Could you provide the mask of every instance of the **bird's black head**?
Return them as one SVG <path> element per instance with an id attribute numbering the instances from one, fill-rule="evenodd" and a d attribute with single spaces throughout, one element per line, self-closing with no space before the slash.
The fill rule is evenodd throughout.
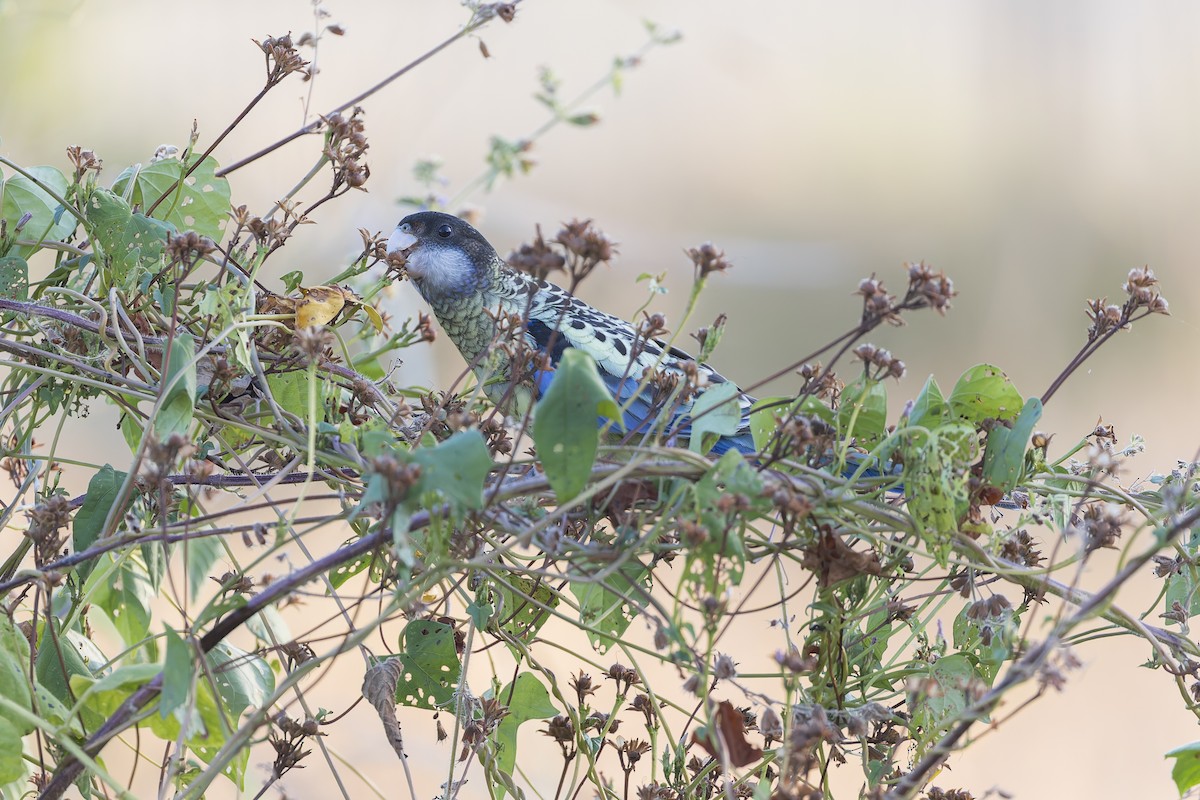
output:
<path id="1" fill-rule="evenodd" d="M 407 271 L 421 293 L 429 301 L 477 292 L 489 280 L 499 261 L 496 251 L 476 229 L 460 218 L 440 212 L 426 211 L 412 214 L 402 219 L 388 241 L 387 252 L 405 251 Z"/>

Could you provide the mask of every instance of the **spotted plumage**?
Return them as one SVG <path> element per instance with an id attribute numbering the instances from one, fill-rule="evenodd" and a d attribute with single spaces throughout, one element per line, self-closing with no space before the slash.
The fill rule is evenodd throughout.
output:
<path id="1" fill-rule="evenodd" d="M 518 316 L 527 346 L 548 358 L 550 367 L 525 373 L 516 386 L 494 381 L 484 384 L 491 398 L 513 397 L 519 410 L 541 397 L 554 377 L 554 370 L 567 347 L 582 350 L 594 360 L 602 378 L 623 410 L 620 426 L 627 432 L 657 431 L 673 438 L 687 438 L 690 432 L 690 411 L 697 398 L 712 386 L 728 382 L 707 364 L 697 363 L 688 354 L 658 339 L 640 339 L 633 324 L 594 308 L 556 285 L 512 269 L 476 229 L 457 217 L 437 212 L 420 212 L 404 217 L 388 241 L 388 252 L 405 251 L 408 275 L 460 352 L 482 378 L 513 375 L 502 340 L 500 319 Z M 736 435 L 720 438 L 712 452 L 720 453 L 733 449 L 748 453 L 754 450 L 748 415 L 754 399 L 740 392 L 737 398 L 741 421 Z M 697 374 L 695 395 L 682 402 L 663 388 L 675 382 L 661 377 L 675 377 L 681 385 L 688 370 Z"/>

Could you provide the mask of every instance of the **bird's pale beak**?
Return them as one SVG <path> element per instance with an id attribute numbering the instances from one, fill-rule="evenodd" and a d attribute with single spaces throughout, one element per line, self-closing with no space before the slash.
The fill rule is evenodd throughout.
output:
<path id="1" fill-rule="evenodd" d="M 398 227 L 391 235 L 387 241 L 387 252 L 389 255 L 393 253 L 405 250 L 413 246 L 417 242 L 417 238 L 406 230 Z"/>

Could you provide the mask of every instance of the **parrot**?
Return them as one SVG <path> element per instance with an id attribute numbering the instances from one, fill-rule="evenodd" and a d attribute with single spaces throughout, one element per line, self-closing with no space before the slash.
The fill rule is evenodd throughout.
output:
<path id="1" fill-rule="evenodd" d="M 387 241 L 387 254 L 404 253 L 407 275 L 447 335 L 484 384 L 485 394 L 495 403 L 509 397 L 521 414 L 546 393 L 564 354 L 570 347 L 587 354 L 595 363 L 601 379 L 621 410 L 621 419 L 608 421 L 620 434 L 663 434 L 668 441 L 690 440 L 693 408 L 706 391 L 730 383 L 729 402 L 737 404 L 738 421 L 735 432 L 718 437 L 709 452 L 719 456 L 733 449 L 747 455 L 755 452 L 749 416 L 756 399 L 738 389 L 716 370 L 660 339 L 646 337 L 630 322 L 595 308 L 555 284 L 512 268 L 477 229 L 459 217 L 436 211 L 422 211 L 403 217 Z M 514 335 L 523 337 L 525 347 L 540 358 L 536 369 L 517 369 L 502 342 L 505 319 L 519 318 Z M 664 392 L 662 386 L 677 387 L 675 392 Z"/>

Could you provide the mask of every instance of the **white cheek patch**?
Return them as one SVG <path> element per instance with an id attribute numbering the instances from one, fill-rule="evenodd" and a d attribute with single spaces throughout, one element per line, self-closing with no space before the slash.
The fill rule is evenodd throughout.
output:
<path id="1" fill-rule="evenodd" d="M 419 285 L 425 295 L 440 294 L 452 294 L 467 290 L 474 284 L 474 266 L 463 251 L 453 248 L 431 247 L 427 244 L 415 249 L 407 260 L 407 272 Z"/>
<path id="2" fill-rule="evenodd" d="M 397 228 L 391 235 L 387 241 L 386 247 L 388 255 L 405 249 L 411 246 L 417 241 L 415 236 L 409 233 L 403 232 Z"/>

